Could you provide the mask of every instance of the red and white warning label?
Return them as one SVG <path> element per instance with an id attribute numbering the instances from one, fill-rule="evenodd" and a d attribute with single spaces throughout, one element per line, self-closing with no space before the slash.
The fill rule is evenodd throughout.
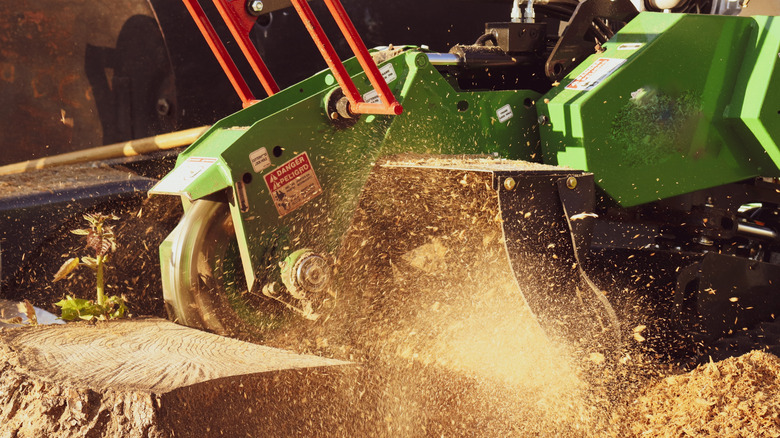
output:
<path id="1" fill-rule="evenodd" d="M 264 175 L 264 179 L 269 189 L 272 198 L 280 216 L 283 216 L 295 210 L 323 192 L 307 154 L 304 152 Z"/>
<path id="2" fill-rule="evenodd" d="M 614 58 L 599 58 L 584 71 L 577 76 L 574 80 L 565 87 L 566 89 L 587 91 L 591 89 L 608 77 L 627 61 L 626 59 Z"/>

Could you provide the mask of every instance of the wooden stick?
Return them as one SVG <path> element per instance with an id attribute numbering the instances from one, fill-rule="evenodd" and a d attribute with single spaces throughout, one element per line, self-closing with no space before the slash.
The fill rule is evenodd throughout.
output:
<path id="1" fill-rule="evenodd" d="M 82 150 L 6 165 L 0 167 L 0 175 L 6 175 L 70 164 L 124 157 L 128 157 L 146 154 L 157 151 L 171 149 L 191 144 L 210 127 L 208 125 L 194 128 L 108 145 Z"/>

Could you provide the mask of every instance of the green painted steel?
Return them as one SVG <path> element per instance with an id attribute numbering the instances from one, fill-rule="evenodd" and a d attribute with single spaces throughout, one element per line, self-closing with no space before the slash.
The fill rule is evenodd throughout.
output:
<path id="1" fill-rule="evenodd" d="M 752 135 L 757 141 L 761 143 L 775 166 L 780 167 L 780 17 L 753 17 L 759 27 L 750 36 L 747 53 L 734 88 L 734 95 L 725 113 L 726 117 L 731 123 L 733 129 L 740 132 L 740 138 L 748 138 Z"/>
<path id="2" fill-rule="evenodd" d="M 618 204 L 628 207 L 758 176 L 780 176 L 780 112 L 780 71 L 777 66 L 780 43 L 780 23 L 776 17 L 736 17 L 650 13 L 642 13 L 623 28 L 604 48 L 604 52 L 593 55 L 544 97 L 539 106 L 539 114 L 548 120 L 540 128 L 544 161 L 549 164 L 564 165 L 593 172 L 600 187 Z"/>
<path id="3" fill-rule="evenodd" d="M 195 143 L 179 156 L 177 170 L 190 158 L 215 158 L 216 162 L 179 191 L 161 190 L 165 185 L 176 185 L 176 170 L 164 178 L 153 193 L 179 193 L 190 200 L 227 192 L 245 273 L 251 288 L 253 277 L 263 284 L 279 281 L 278 263 L 296 250 L 307 248 L 333 258 L 355 210 L 360 192 L 374 164 L 383 156 L 408 153 L 453 155 L 470 154 L 492 154 L 514 159 L 538 160 L 540 155 L 538 131 L 534 128 L 536 113 L 533 103 L 540 95 L 532 91 L 501 91 L 495 92 L 459 91 L 431 65 L 426 54 L 415 48 L 406 48 L 403 53 L 379 65 L 405 111 L 399 116 L 363 116 L 351 127 L 336 127 L 328 119 L 324 111 L 326 96 L 336 88 L 332 75 L 325 71 L 218 122 Z M 288 214 L 281 216 L 274 199 L 266 178 L 293 160 L 305 161 L 304 152 L 323 192 Z M 354 58 L 344 63 L 362 94 L 372 89 Z M 257 172 L 249 156 L 265 156 L 260 148 L 265 148 L 269 166 Z M 170 251 L 169 242 L 163 245 L 163 259 Z"/>
<path id="4" fill-rule="evenodd" d="M 327 97 L 338 88 L 327 70 L 222 120 L 179 156 L 177 167 L 150 192 L 182 195 L 187 210 L 190 201 L 204 198 L 228 201 L 242 266 L 249 287 L 283 283 L 279 263 L 304 248 L 334 261 L 370 171 L 383 156 L 409 153 L 443 155 L 492 154 L 506 158 L 541 162 L 594 172 L 596 183 L 618 204 L 629 207 L 759 176 L 780 176 L 780 60 L 780 24 L 775 17 L 743 17 L 642 13 L 617 33 L 615 37 L 543 97 L 528 90 L 486 91 L 456 90 L 451 79 L 431 65 L 425 52 L 409 46 L 379 66 L 405 112 L 398 116 L 363 116 L 347 126 L 331 123 L 326 113 Z M 372 89 L 354 58 L 344 64 L 362 94 Z M 228 297 L 237 313 L 251 314 L 252 303 L 245 302 L 240 287 Z M 174 234 L 160 247 L 164 276 L 169 277 Z"/>

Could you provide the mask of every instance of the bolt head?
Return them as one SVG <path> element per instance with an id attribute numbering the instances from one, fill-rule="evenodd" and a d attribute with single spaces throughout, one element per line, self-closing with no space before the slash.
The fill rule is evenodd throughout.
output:
<path id="1" fill-rule="evenodd" d="M 158 115 L 163 116 L 168 115 L 170 112 L 171 107 L 170 104 L 167 99 L 163 98 L 161 98 L 157 100 L 156 108 Z"/>
<path id="2" fill-rule="evenodd" d="M 332 275 L 332 269 L 326 260 L 321 256 L 314 254 L 309 254 L 301 257 L 297 263 L 295 268 L 296 284 L 300 286 L 306 291 L 317 292 L 323 291 L 329 285 Z"/>
<path id="3" fill-rule="evenodd" d="M 264 6 L 262 1 L 260 0 L 252 0 L 250 4 L 250 8 L 255 12 L 260 12 L 262 11 Z"/>
<path id="4" fill-rule="evenodd" d="M 577 186 L 577 179 L 574 177 L 568 177 L 566 181 L 566 187 L 572 190 L 576 188 Z"/>
<path id="5" fill-rule="evenodd" d="M 277 295 L 279 291 L 278 290 L 277 284 L 274 282 L 270 282 L 272 283 L 265 284 L 262 289 L 263 296 L 264 295 L 270 297 L 272 297 Z"/>
<path id="6" fill-rule="evenodd" d="M 505 189 L 509 191 L 513 190 L 516 186 L 516 181 L 511 177 L 509 177 L 505 179 L 503 184 Z"/>

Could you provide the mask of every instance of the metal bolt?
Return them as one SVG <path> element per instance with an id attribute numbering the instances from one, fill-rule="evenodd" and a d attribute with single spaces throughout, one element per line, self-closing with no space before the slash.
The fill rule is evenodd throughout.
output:
<path id="1" fill-rule="evenodd" d="M 576 188 L 577 186 L 577 179 L 574 177 L 568 177 L 566 181 L 566 187 L 572 190 Z"/>
<path id="2" fill-rule="evenodd" d="M 415 63 L 418 68 L 422 68 L 426 66 L 429 62 L 429 58 L 426 54 L 420 53 L 422 54 L 418 54 L 415 58 Z"/>
<path id="3" fill-rule="evenodd" d="M 538 117 L 538 121 L 539 125 L 546 125 L 548 121 L 548 119 L 546 115 L 541 115 Z"/>
<path id="4" fill-rule="evenodd" d="M 325 289 L 330 282 L 332 275 L 332 271 L 327 261 L 320 255 L 309 253 L 302 256 L 297 262 L 295 268 L 295 279 L 296 286 L 301 286 L 305 291 L 319 292 Z"/>
<path id="5" fill-rule="evenodd" d="M 250 9 L 255 12 L 259 12 L 258 13 L 262 11 L 264 6 L 262 1 L 260 0 L 254 0 L 250 2 Z"/>
<path id="6" fill-rule="evenodd" d="M 277 290 L 277 286 L 276 282 L 270 282 L 272 283 L 265 284 L 262 289 L 263 296 L 264 295 L 269 297 L 273 297 L 275 296 L 280 292 Z"/>
<path id="7" fill-rule="evenodd" d="M 516 182 L 512 177 L 508 177 L 504 180 L 504 184 L 505 189 L 509 191 L 513 190 L 516 186 Z"/>
<path id="8" fill-rule="evenodd" d="M 161 98 L 157 100 L 156 108 L 158 115 L 163 116 L 168 115 L 170 111 L 171 106 L 167 99 L 163 98 Z"/>

